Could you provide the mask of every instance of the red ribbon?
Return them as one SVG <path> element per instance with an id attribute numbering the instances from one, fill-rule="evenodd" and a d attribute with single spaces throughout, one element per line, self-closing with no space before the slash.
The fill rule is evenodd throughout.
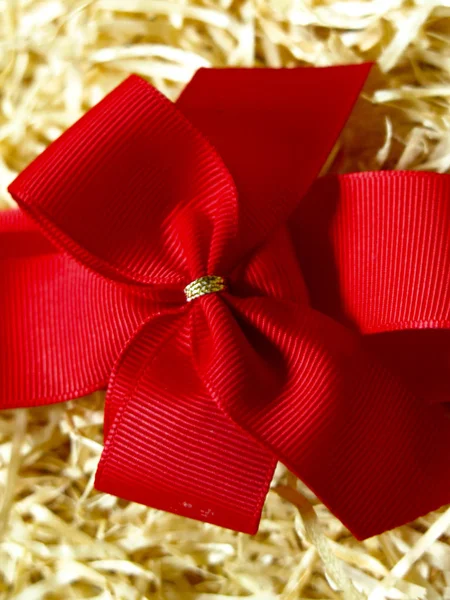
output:
<path id="1" fill-rule="evenodd" d="M 133 75 L 84 116 L 23 171 L 9 188 L 22 210 L 0 215 L 0 296 L 3 302 L 0 326 L 0 406 L 4 408 L 64 401 L 106 387 L 105 446 L 95 482 L 98 489 L 158 508 L 246 532 L 254 532 L 277 459 L 301 478 L 359 539 L 407 522 L 450 501 L 450 421 L 443 406 L 450 401 L 450 177 L 428 173 L 384 172 L 326 177 L 312 184 L 337 137 L 368 73 L 368 65 L 320 69 L 258 70 L 199 70 L 175 106 L 139 78 Z M 184 286 L 206 275 L 225 277 L 226 290 L 185 301 Z"/>

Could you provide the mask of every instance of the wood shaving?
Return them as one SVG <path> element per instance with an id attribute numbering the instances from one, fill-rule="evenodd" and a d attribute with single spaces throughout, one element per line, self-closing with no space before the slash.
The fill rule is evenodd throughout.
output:
<path id="1" fill-rule="evenodd" d="M 49 144 L 132 71 L 142 75 L 173 100 L 200 66 L 321 66 L 370 60 L 378 63 L 326 167 L 339 172 L 386 168 L 450 171 L 450 0 L 417 0 L 0 0 L 0 208 L 14 204 L 5 189 L 16 174 Z M 258 600 L 347 599 L 450 600 L 450 512 L 445 508 L 395 530 L 358 543 L 313 495 L 280 466 L 266 503 L 259 533 L 253 538 L 96 493 L 92 484 L 102 445 L 103 393 L 91 397 L 53 407 L 0 412 L 0 600 L 24 600 L 89 598 L 99 600 L 230 600 L 244 597 Z"/>

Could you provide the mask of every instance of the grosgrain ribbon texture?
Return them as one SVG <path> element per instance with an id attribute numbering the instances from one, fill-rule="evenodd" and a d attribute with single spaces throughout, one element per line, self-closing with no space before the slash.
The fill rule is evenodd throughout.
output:
<path id="1" fill-rule="evenodd" d="M 5 317 L 0 324 L 0 407 L 7 408 L 63 401 L 107 387 L 105 414 L 105 447 L 96 477 L 96 488 L 130 500 L 248 533 L 255 533 L 277 459 L 305 482 L 360 540 L 406 522 L 450 502 L 450 420 L 445 409 L 450 401 L 450 176 L 427 173 L 385 172 L 330 176 L 314 181 L 346 120 L 368 73 L 369 65 L 328 68 L 199 70 L 175 106 L 137 76 L 131 76 L 68 130 L 18 176 L 9 189 L 22 210 L 0 215 L 0 285 Z M 186 300 L 185 287 L 206 275 L 225 279 L 225 289 Z"/>

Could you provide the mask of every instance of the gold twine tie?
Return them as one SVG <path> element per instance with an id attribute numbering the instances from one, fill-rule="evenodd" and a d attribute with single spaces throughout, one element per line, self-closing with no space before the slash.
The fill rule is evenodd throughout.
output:
<path id="1" fill-rule="evenodd" d="M 201 296 L 212 293 L 216 293 L 224 290 L 226 287 L 224 278 L 220 276 L 208 275 L 199 278 L 193 281 L 184 288 L 184 292 L 186 297 L 187 303 Z"/>

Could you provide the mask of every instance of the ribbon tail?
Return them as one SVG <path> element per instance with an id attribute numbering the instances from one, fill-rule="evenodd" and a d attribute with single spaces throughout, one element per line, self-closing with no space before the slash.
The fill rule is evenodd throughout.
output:
<path id="1" fill-rule="evenodd" d="M 223 69 L 200 69 L 187 85 L 175 105 L 215 146 L 239 189 L 239 234 L 229 258 L 230 264 L 234 266 L 266 240 L 293 211 L 321 170 L 350 114 L 370 71 L 371 63 L 322 68 L 256 69 L 237 68 Z"/>
<path id="2" fill-rule="evenodd" d="M 366 351 L 360 335 L 312 309 L 267 298 L 235 298 L 227 296 L 228 313 L 223 303 L 209 301 L 207 315 L 211 335 L 198 336 L 197 362 L 203 378 L 213 390 L 221 408 L 237 423 L 267 447 L 317 495 L 357 538 L 364 539 L 410 521 L 450 502 L 450 423 L 441 404 L 429 405 L 422 398 L 414 396 L 397 376 L 381 365 L 376 355 Z"/>
<path id="3" fill-rule="evenodd" d="M 82 396 L 105 387 L 113 365 L 119 354 L 121 348 L 148 310 L 148 301 L 139 298 L 91 273 L 54 247 L 22 211 L 15 210 L 0 213 L 0 295 L 2 306 L 0 324 L 0 408 L 24 407 L 63 401 Z M 118 313 L 123 316 L 117 321 Z"/>
<path id="4" fill-rule="evenodd" d="M 255 533 L 259 523 L 261 511 L 276 462 L 275 457 L 221 412 L 202 384 L 193 365 L 190 344 L 190 318 L 183 309 L 176 314 L 164 314 L 151 320 L 129 344 L 116 366 L 107 394 L 107 428 L 104 450 L 96 477 L 96 489 L 159 509 L 247 533 Z"/>

